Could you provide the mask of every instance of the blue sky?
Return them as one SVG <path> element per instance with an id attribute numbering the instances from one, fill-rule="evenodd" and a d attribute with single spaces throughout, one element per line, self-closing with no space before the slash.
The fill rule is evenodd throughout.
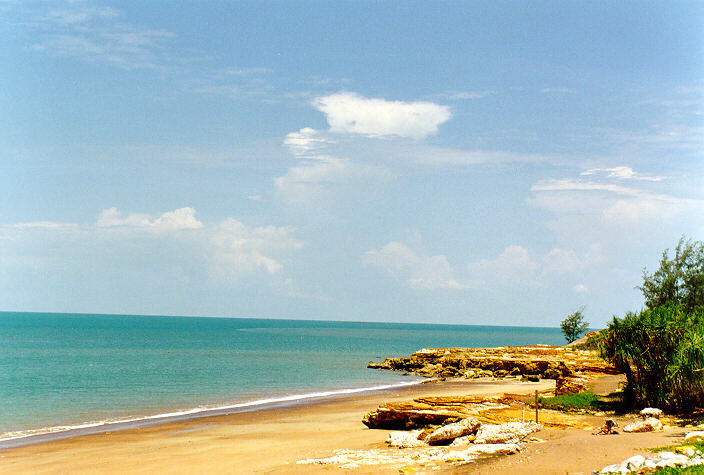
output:
<path id="1" fill-rule="evenodd" d="M 663 248 L 674 247 L 681 235 L 704 239 L 704 5 L 700 2 L 87 2 L 0 2 L 0 299 L 1 310 L 157 314 L 553 326 L 582 305 L 593 327 L 644 304 L 637 287 L 644 267 L 654 271 Z"/>

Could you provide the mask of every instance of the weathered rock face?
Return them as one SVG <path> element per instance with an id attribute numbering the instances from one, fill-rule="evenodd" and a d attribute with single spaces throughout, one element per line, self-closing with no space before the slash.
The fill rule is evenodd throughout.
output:
<path id="1" fill-rule="evenodd" d="M 532 433 L 542 430 L 543 427 L 539 424 L 534 422 L 509 422 L 502 424 L 482 424 L 478 431 L 473 444 L 514 444 L 519 442 Z"/>
<path id="2" fill-rule="evenodd" d="M 406 430 L 422 428 L 433 425 L 443 425 L 459 421 L 478 413 L 483 410 L 501 408 L 506 406 L 497 401 L 490 401 L 480 397 L 422 397 L 410 401 L 395 403 L 387 403 L 366 414 L 362 421 L 367 427 L 372 428 L 399 430 Z"/>
<path id="3" fill-rule="evenodd" d="M 446 443 L 460 437 L 476 433 L 481 424 L 479 420 L 475 418 L 469 417 L 458 422 L 445 425 L 437 429 L 428 435 L 423 441 L 429 445 L 436 445 Z"/>
<path id="4" fill-rule="evenodd" d="M 509 375 L 530 375 L 534 378 L 542 378 L 555 379 L 572 375 L 578 371 L 590 373 L 607 374 L 617 374 L 616 370 L 597 356 L 596 352 L 562 347 L 542 346 L 527 347 L 461 348 L 424 349 L 414 353 L 410 357 L 388 358 L 381 362 L 370 362 L 367 367 L 407 372 L 428 377 L 453 377 L 472 378 L 486 376 L 503 377 Z"/>

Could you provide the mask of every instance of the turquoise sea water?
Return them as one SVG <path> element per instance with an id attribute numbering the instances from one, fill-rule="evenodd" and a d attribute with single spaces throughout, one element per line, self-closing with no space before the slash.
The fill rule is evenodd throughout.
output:
<path id="1" fill-rule="evenodd" d="M 90 422 L 129 419 L 207 407 L 217 407 L 269 398 L 351 388 L 364 388 L 412 381 L 417 378 L 365 368 L 367 362 L 389 356 L 403 356 L 424 347 L 466 346 L 471 347 L 536 344 L 563 344 L 560 329 L 549 328 L 440 325 L 289 320 L 105 315 L 89 315 L 0 312 L 0 439 L 63 426 L 73 426 Z"/>

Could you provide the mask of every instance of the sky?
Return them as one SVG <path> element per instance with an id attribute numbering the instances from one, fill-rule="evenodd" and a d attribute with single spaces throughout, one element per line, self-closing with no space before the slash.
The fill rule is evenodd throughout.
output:
<path id="1" fill-rule="evenodd" d="M 675 247 L 681 236 L 704 240 L 704 3 L 676 1 L 626 2 L 222 1 L 0 1 L 0 310 L 412 322 L 553 327 L 580 307 L 593 328 L 644 305 L 639 289 L 643 270 L 655 271 L 663 249 Z"/>

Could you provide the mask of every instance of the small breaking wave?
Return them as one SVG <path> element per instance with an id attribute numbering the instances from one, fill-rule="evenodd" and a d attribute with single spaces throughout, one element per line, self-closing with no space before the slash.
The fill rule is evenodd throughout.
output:
<path id="1" fill-rule="evenodd" d="M 250 401 L 218 406 L 203 406 L 165 413 L 135 417 L 109 419 L 70 425 L 64 425 L 25 430 L 0 433 L 0 442 L 3 442 L 42 436 L 58 435 L 69 433 L 80 435 L 102 432 L 104 430 L 118 430 L 154 424 L 214 415 L 221 415 L 265 408 L 303 401 L 397 388 L 416 385 L 422 383 L 422 379 L 397 383 L 366 387 L 323 391 L 260 399 Z M 42 437 L 40 441 L 51 440 L 51 437 Z"/>

